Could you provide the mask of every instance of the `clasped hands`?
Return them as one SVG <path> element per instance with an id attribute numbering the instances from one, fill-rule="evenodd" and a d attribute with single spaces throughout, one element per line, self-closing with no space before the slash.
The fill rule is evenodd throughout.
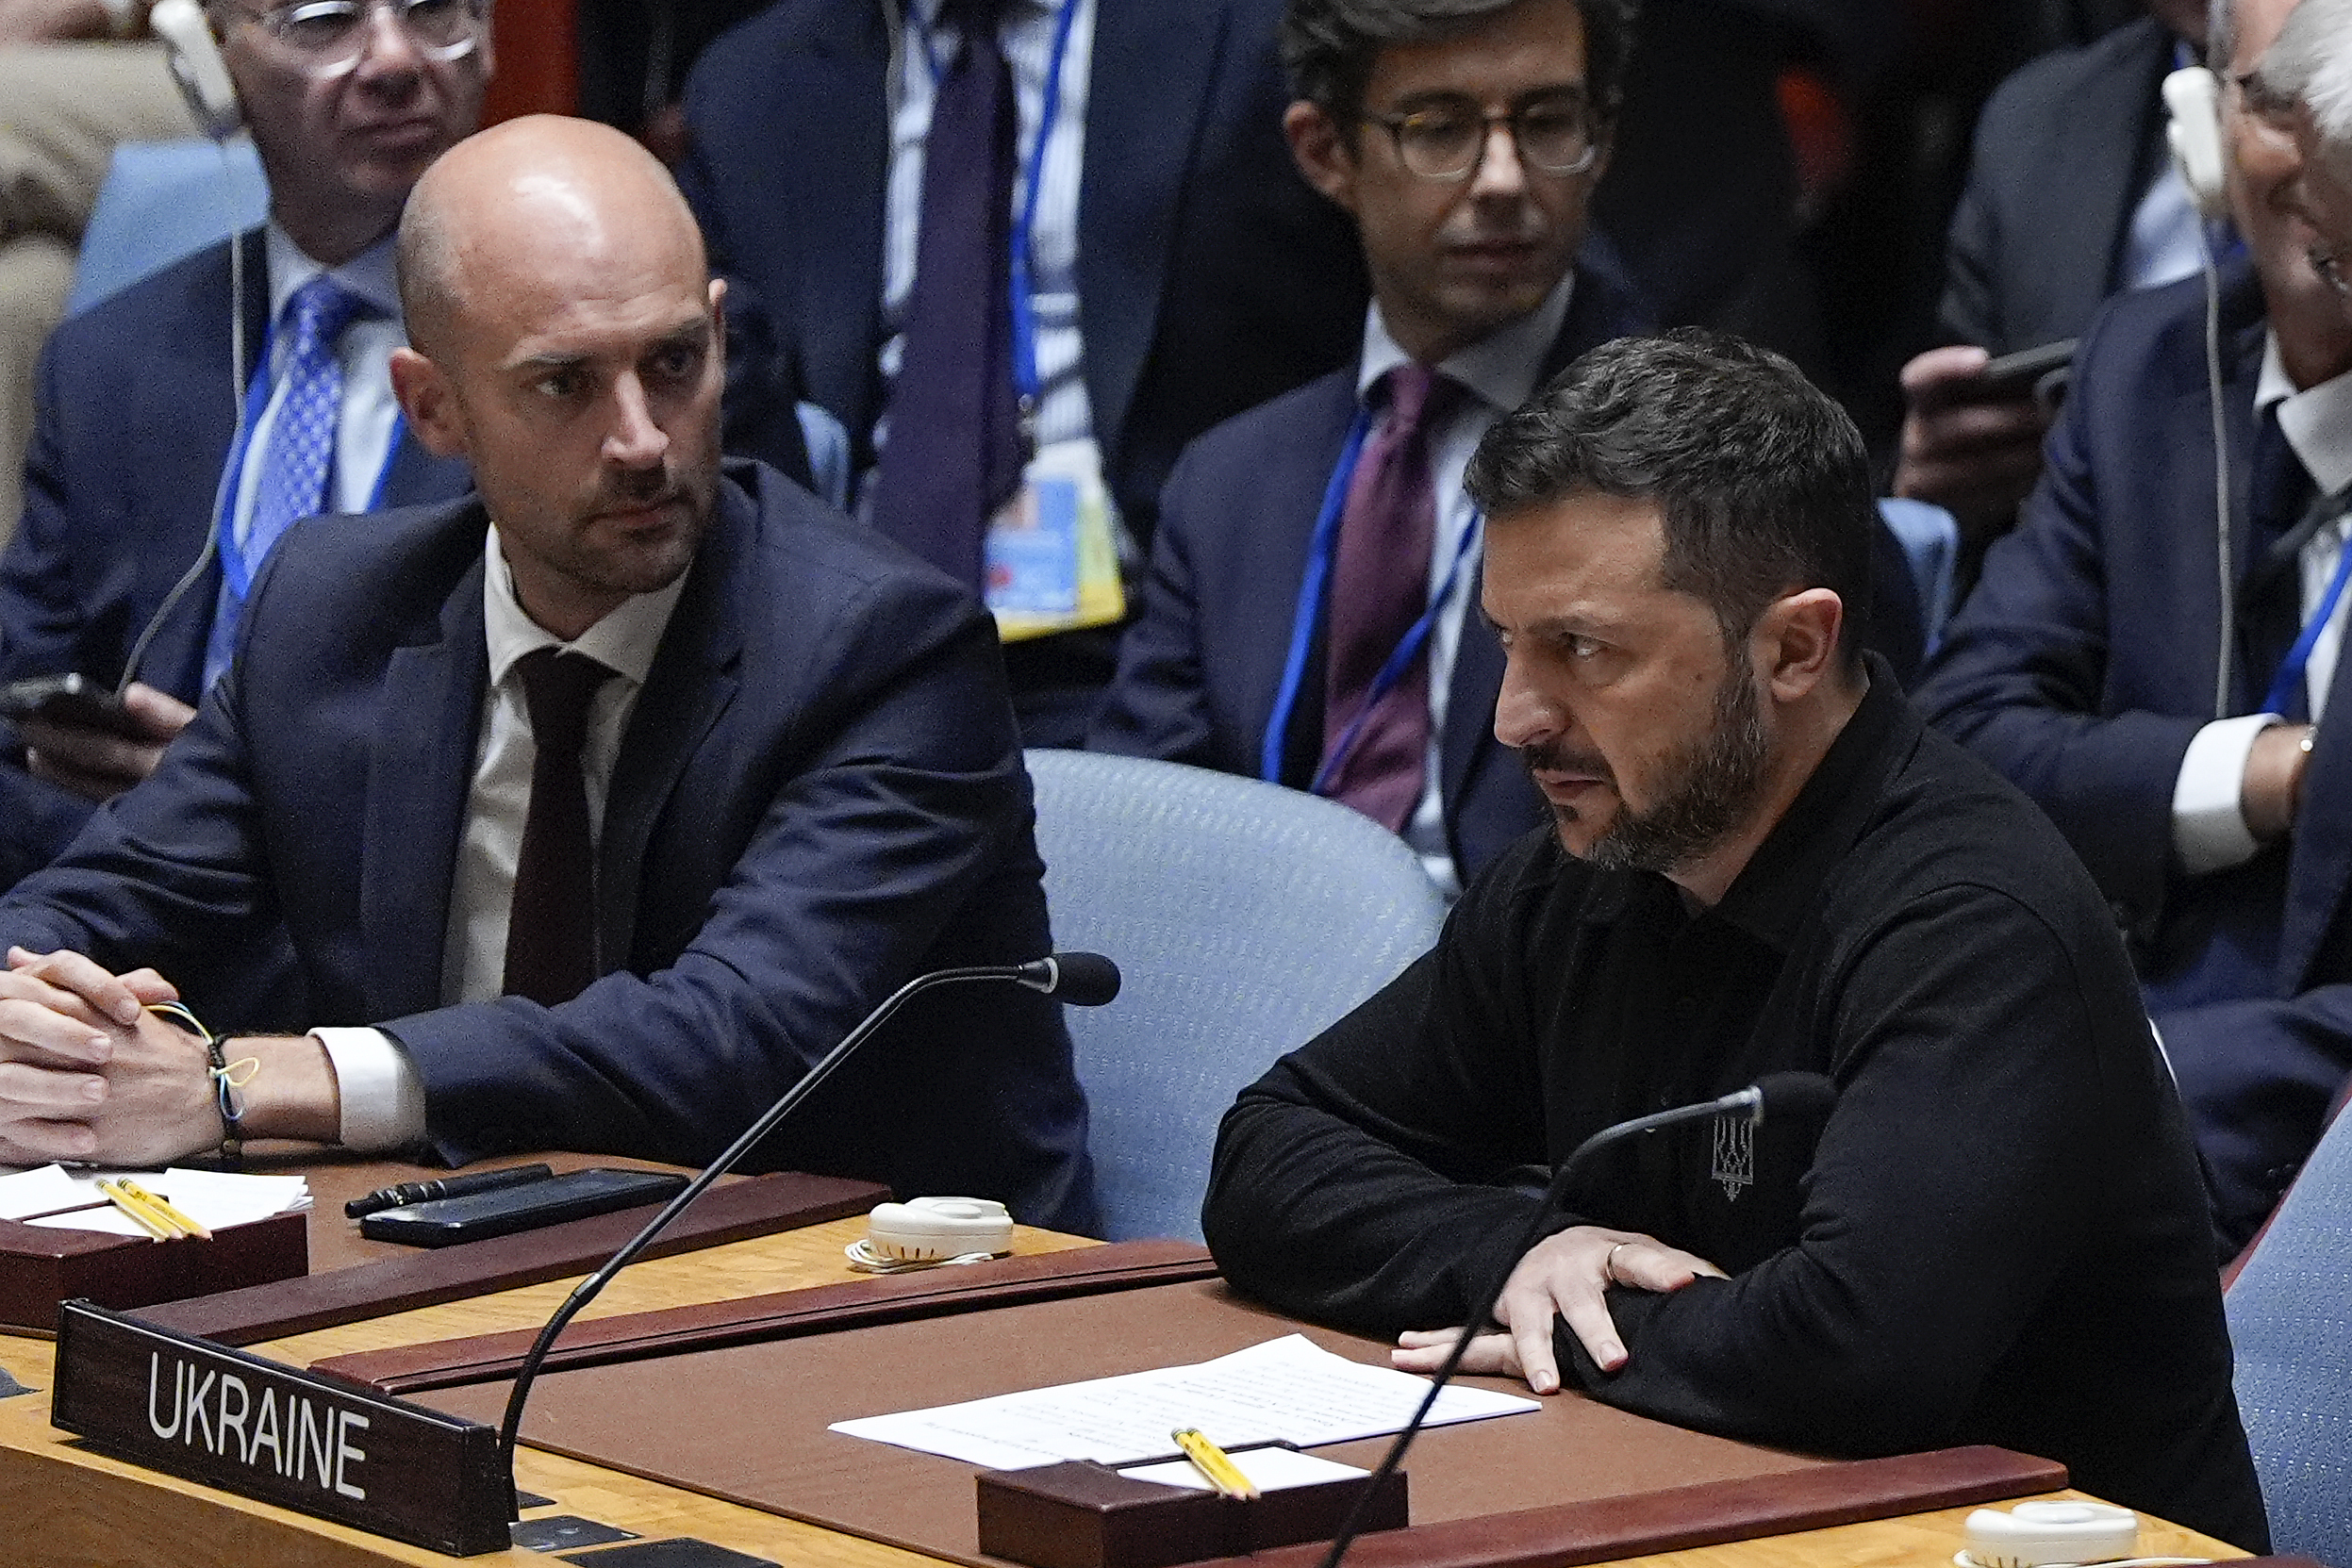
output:
<path id="1" fill-rule="evenodd" d="M 0 1164 L 40 1164 L 62 1159 L 138 1166 L 159 1164 L 217 1144 L 223 1134 L 204 1046 L 194 1035 L 146 1010 L 150 1003 L 176 999 L 177 991 L 152 968 L 116 976 L 84 955 L 64 950 L 41 956 L 13 947 L 0 974 Z"/>
<path id="2" fill-rule="evenodd" d="M 1583 1225 L 1554 1234 L 1533 1247 L 1515 1265 L 1493 1313 L 1502 1329 L 1476 1333 L 1459 1369 L 1465 1374 L 1520 1377 L 1536 1395 L 1554 1393 L 1562 1386 L 1553 1344 L 1553 1320 L 1563 1320 L 1603 1371 L 1615 1371 L 1629 1359 L 1605 1302 L 1605 1290 L 1612 1284 L 1661 1293 L 1678 1291 L 1700 1277 L 1726 1279 L 1724 1271 L 1706 1260 L 1636 1232 Z M 1403 1332 L 1390 1357 L 1395 1367 L 1431 1375 L 1439 1369 L 1465 1328 Z"/>

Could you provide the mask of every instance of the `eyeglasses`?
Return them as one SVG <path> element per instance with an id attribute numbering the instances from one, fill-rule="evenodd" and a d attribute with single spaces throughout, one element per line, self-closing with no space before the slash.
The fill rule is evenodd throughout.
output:
<path id="1" fill-rule="evenodd" d="M 2281 122 L 2291 117 L 2296 106 L 2294 96 L 2275 91 L 2258 68 L 2232 75 L 2228 78 L 2236 88 L 2245 107 L 2258 117 Z"/>
<path id="2" fill-rule="evenodd" d="M 2306 255 L 2312 269 L 2340 297 L 2352 296 L 2352 279 L 2347 279 L 2343 258 L 2337 250 L 2323 243 L 2311 246 Z"/>
<path id="3" fill-rule="evenodd" d="M 1462 180 L 1473 176 L 1482 162 L 1494 125 L 1507 125 L 1519 159 L 1532 168 L 1555 175 L 1578 174 L 1592 166 L 1598 155 L 1586 103 L 1581 94 L 1565 92 L 1525 102 L 1501 114 L 1485 113 L 1468 100 L 1442 102 L 1399 115 L 1364 114 L 1364 120 L 1389 131 L 1403 167 L 1417 177 L 1434 180 Z"/>
<path id="4" fill-rule="evenodd" d="M 375 11 L 389 11 L 418 53 L 438 62 L 456 59 L 478 49 L 487 31 L 489 0 L 296 0 L 257 12 L 242 12 L 243 18 L 260 26 L 283 53 L 294 59 L 308 75 L 335 77 L 356 68 L 367 50 Z"/>

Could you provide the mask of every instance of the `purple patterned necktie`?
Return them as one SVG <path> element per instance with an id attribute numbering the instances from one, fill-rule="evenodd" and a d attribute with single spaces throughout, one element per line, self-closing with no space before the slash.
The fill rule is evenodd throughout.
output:
<path id="1" fill-rule="evenodd" d="M 536 751 L 530 796 L 512 893 L 502 991 L 552 1006 L 571 999 L 594 979 L 594 853 L 582 758 L 590 704 L 613 670 L 588 656 L 544 646 L 520 658 L 513 668 L 522 685 Z"/>
<path id="2" fill-rule="evenodd" d="M 1460 387 L 1420 364 L 1407 361 L 1382 377 L 1386 404 L 1350 480 L 1339 527 L 1330 601 L 1323 762 L 1329 774 L 1322 792 L 1400 832 L 1420 796 L 1430 731 L 1427 642 L 1400 679 L 1383 695 L 1333 769 L 1333 753 L 1365 705 L 1378 673 L 1427 607 L 1436 510 L 1426 434 L 1455 408 Z"/>
<path id="3" fill-rule="evenodd" d="M 1009 254 L 1017 115 L 1011 75 L 995 33 L 1002 0 L 945 0 L 939 17 L 957 28 L 963 47 L 938 85 L 925 151 L 916 272 L 905 322 L 902 361 L 888 406 L 886 444 L 872 486 L 873 524 L 975 588 L 979 587 L 987 519 L 1019 488 L 1025 456 L 1012 371 Z"/>

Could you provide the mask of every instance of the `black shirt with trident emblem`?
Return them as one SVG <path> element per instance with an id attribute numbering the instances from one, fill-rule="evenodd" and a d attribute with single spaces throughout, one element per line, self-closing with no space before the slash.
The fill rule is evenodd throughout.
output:
<path id="1" fill-rule="evenodd" d="M 1870 690 L 1813 776 L 1717 905 L 1695 912 L 1663 876 L 1586 867 L 1543 831 L 1514 849 L 1470 886 L 1431 954 L 1243 1093 L 1223 1125 L 1203 1223 L 1220 1265 L 1237 1288 L 1307 1317 L 1382 1333 L 1458 1324 L 1478 1286 L 1503 1272 L 1548 1167 L 1606 1124 L 1733 1091 L 1774 1070 L 1826 1072 L 1840 1093 L 1826 1120 L 1747 1128 L 1702 1122 L 1623 1145 L 1590 1167 L 1558 1221 L 1636 1230 L 1713 1261 L 1731 1275 L 1664 1295 L 1614 1287 L 1607 1299 L 1631 1360 L 1604 1375 L 1564 1328 L 1556 1335 L 1564 1377 L 1606 1402 L 1690 1427 L 1830 1454 L 1866 1455 L 1989 1442 L 2062 1461 L 2079 1488 L 2259 1550 L 2268 1536 L 2234 1397 L 2208 1209 L 2180 1112 L 2108 907 L 2058 834 L 2020 794 L 1921 723 L 1875 659 Z"/>

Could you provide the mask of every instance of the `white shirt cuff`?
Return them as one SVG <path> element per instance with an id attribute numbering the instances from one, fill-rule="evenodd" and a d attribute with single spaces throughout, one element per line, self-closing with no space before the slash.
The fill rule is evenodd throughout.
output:
<path id="1" fill-rule="evenodd" d="M 341 1144 L 351 1149 L 369 1152 L 394 1149 L 422 1142 L 425 1132 L 424 1096 L 420 1077 L 392 1037 L 373 1028 L 321 1027 L 309 1032 L 325 1048 L 338 1081 Z"/>
<path id="2" fill-rule="evenodd" d="M 2173 796 L 2173 834 L 2175 849 L 2186 873 L 2198 876 L 2243 864 L 2253 857 L 2261 846 L 2246 826 L 2241 803 L 2244 779 L 2252 746 L 2260 733 L 2282 722 L 2278 716 L 2261 713 L 2209 722 L 2197 731 L 2183 758 Z"/>

